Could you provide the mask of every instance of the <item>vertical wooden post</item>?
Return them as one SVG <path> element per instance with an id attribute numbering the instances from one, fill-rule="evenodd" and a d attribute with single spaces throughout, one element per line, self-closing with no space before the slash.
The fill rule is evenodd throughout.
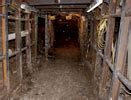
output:
<path id="1" fill-rule="evenodd" d="M 52 24 L 50 19 L 48 19 L 48 48 L 52 47 L 51 46 L 51 40 L 52 36 L 51 38 L 52 32 Z"/>
<path id="2" fill-rule="evenodd" d="M 124 66 L 127 54 L 127 45 L 128 41 L 129 27 L 129 23 L 131 18 L 129 17 L 125 17 L 125 13 L 128 7 L 131 7 L 131 0 L 126 0 L 126 2 L 122 10 L 121 21 L 120 25 L 119 34 L 117 48 L 116 60 L 115 65 L 115 70 L 121 72 L 119 73 L 123 73 L 124 67 L 126 66 Z M 115 74 L 114 72 L 112 83 L 112 86 L 110 92 L 110 98 L 113 100 L 118 100 L 119 93 L 120 87 L 120 82 L 116 75 Z"/>
<path id="3" fill-rule="evenodd" d="M 84 22 L 81 16 L 79 19 L 80 23 L 79 24 L 79 36 L 80 44 L 81 56 L 82 61 L 84 61 L 84 53 L 83 49 L 84 45 L 83 47 L 84 42 L 83 38 L 84 36 L 83 32 L 84 28 L 83 30 L 84 26 Z"/>
<path id="4" fill-rule="evenodd" d="M 38 29 L 38 17 L 36 13 L 35 16 L 35 45 L 34 49 L 36 50 L 34 50 L 35 56 L 35 60 L 37 56 L 37 41 Z"/>
<path id="5" fill-rule="evenodd" d="M 20 19 L 16 20 L 16 50 L 19 52 L 16 56 L 16 60 L 17 72 L 20 80 L 19 80 L 21 84 L 21 82 L 23 77 L 22 72 L 22 57 L 21 44 L 21 18 L 20 20 L 21 16 L 21 10 L 20 9 L 16 10 L 16 16 Z"/>
<path id="6" fill-rule="evenodd" d="M 131 45 L 130 47 L 131 43 L 131 21 L 129 27 L 129 32 L 128 45 L 128 65 L 127 72 L 128 70 L 127 75 L 129 79 L 130 81 L 131 79 L 131 60 L 130 62 L 131 58 Z"/>
<path id="7" fill-rule="evenodd" d="M 98 73 L 99 65 L 101 64 L 99 64 L 101 60 L 99 59 L 101 59 L 96 50 L 94 50 L 94 68 L 95 66 L 94 71 L 94 80 L 97 81 L 98 79 L 98 75 L 100 75 L 99 71 Z M 93 19 L 95 20 L 94 23 L 94 36 L 93 34 L 94 37 L 92 46 L 93 45 L 95 49 L 96 47 L 97 43 L 96 45 L 96 41 L 97 33 L 96 35 L 97 29 L 96 31 L 98 23 L 97 20 Z"/>
<path id="8" fill-rule="evenodd" d="M 53 22 L 51 20 L 51 34 L 50 32 L 51 36 L 51 38 L 50 45 L 52 49 L 54 45 L 54 33 L 53 26 Z"/>
<path id="9" fill-rule="evenodd" d="M 104 93 L 106 92 L 105 87 L 106 89 L 106 84 L 109 73 L 109 70 L 108 65 L 107 65 L 105 60 L 106 58 L 111 59 L 111 51 L 113 39 L 114 34 L 115 22 L 115 18 L 113 18 L 109 17 L 108 22 L 108 27 L 106 35 L 106 40 L 104 52 L 103 67 L 102 71 L 102 75 L 100 84 L 99 95 L 103 97 L 105 94 Z M 117 0 L 110 0 L 109 9 L 109 14 L 114 14 L 116 10 L 116 4 Z"/>
<path id="10" fill-rule="evenodd" d="M 8 61 L 8 41 L 7 43 L 8 39 L 8 35 L 7 31 L 8 33 L 7 22 L 7 13 L 6 9 L 7 11 L 6 6 L 2 6 L 2 14 L 6 15 L 4 16 L 2 16 L 2 55 L 6 57 L 2 60 L 3 75 L 3 79 L 4 85 L 7 89 L 8 93 L 10 88 L 9 80 L 9 76 Z M 2 4 L 6 4 L 6 0 L 2 0 Z"/>
<path id="11" fill-rule="evenodd" d="M 26 50 L 27 64 L 27 68 L 28 68 L 30 72 L 32 72 L 32 68 L 31 59 L 31 43 L 30 30 L 30 24 L 29 17 L 30 19 L 30 14 L 27 13 L 26 17 L 28 20 L 26 23 L 25 28 L 26 26 L 26 31 L 28 31 L 28 34 L 26 34 L 26 44 L 27 48 Z"/>
<path id="12" fill-rule="evenodd" d="M 31 15 L 33 16 L 33 20 L 31 24 L 32 26 L 31 32 L 32 42 L 34 42 L 33 46 L 32 47 L 32 58 L 33 56 L 36 60 L 37 54 L 37 35 L 38 27 L 37 26 L 38 22 L 38 18 L 36 13 L 35 13 Z"/>
<path id="13" fill-rule="evenodd" d="M 91 62 L 90 62 L 93 66 L 94 62 L 94 58 L 93 60 L 94 57 L 93 54 L 94 56 L 94 52 L 92 48 L 92 46 L 90 51 L 91 57 Z M 94 19 L 91 19 L 91 33 L 94 33 Z M 95 34 L 91 34 L 90 39 L 91 40 L 89 41 L 91 46 L 93 43 L 94 36 L 93 35 Z M 94 68 L 90 69 L 93 70 L 93 69 Z"/>
<path id="14" fill-rule="evenodd" d="M 48 55 L 48 15 L 45 15 L 45 56 L 47 59 Z"/>

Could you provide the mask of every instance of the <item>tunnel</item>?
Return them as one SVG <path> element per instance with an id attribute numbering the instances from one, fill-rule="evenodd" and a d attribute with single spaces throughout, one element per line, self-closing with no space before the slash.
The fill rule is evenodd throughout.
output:
<path id="1" fill-rule="evenodd" d="M 43 20 L 39 17 L 38 23 L 40 23 L 38 27 L 38 30 L 44 29 L 46 31 L 38 33 L 39 35 L 39 40 L 43 40 L 46 42 L 42 42 L 45 44 L 40 43 L 38 44 L 42 51 L 42 47 L 48 45 L 45 43 L 50 43 L 47 48 L 48 52 L 46 52 L 46 47 L 43 51 L 47 57 L 47 61 L 42 57 L 41 59 L 43 63 L 41 64 L 40 68 L 41 72 L 38 72 L 42 74 L 41 76 L 40 74 L 38 81 L 41 81 L 42 84 L 38 84 L 40 85 L 45 84 L 46 87 L 42 87 L 45 91 L 47 86 L 48 90 L 43 93 L 45 95 L 45 99 L 83 99 L 87 100 L 86 99 L 89 94 L 89 98 L 94 98 L 91 96 L 95 95 L 95 93 L 91 88 L 93 87 L 89 86 L 87 89 L 86 86 L 92 83 L 92 77 L 90 68 L 84 66 L 84 65 L 81 60 L 81 50 L 80 45 L 81 39 L 83 29 L 81 22 L 83 22 L 82 15 L 75 13 L 76 14 L 70 13 L 58 13 L 60 14 L 46 16 Z M 48 27 L 48 32 L 50 33 L 46 36 L 48 36 L 48 40 L 45 40 L 46 34 L 47 34 L 46 27 Z M 45 19 L 49 22 L 44 25 L 41 23 L 46 22 Z M 42 78 L 44 78 L 44 84 L 42 81 L 41 77 Z M 31 92 L 33 92 L 38 93 L 35 90 Z M 46 19 L 49 18 L 48 20 Z"/>
<path id="2" fill-rule="evenodd" d="M 130 50 L 131 51 L 130 45 L 131 41 L 131 17 L 130 19 L 131 13 L 131 0 L 0 0 L 0 100 L 131 100 L 131 64 L 130 62 L 131 56 Z"/>
<path id="3" fill-rule="evenodd" d="M 73 18 L 69 20 L 66 20 L 66 16 L 63 16 L 65 18 L 61 18 L 63 17 L 61 16 L 57 15 L 59 16 L 56 16 L 56 19 L 53 24 L 54 28 L 55 40 L 54 47 L 63 47 L 61 46 L 69 47 L 67 46 L 73 44 L 74 46 L 78 46 L 79 48 L 79 45 L 78 40 L 79 42 L 78 36 L 79 38 L 78 20 L 74 18 L 73 20 Z"/>

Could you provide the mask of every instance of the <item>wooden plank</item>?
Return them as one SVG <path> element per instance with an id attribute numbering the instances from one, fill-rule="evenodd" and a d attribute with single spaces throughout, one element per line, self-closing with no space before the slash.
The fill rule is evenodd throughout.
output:
<path id="1" fill-rule="evenodd" d="M 131 45 L 130 47 L 131 43 L 131 23 L 130 21 L 129 32 L 128 45 L 128 62 L 127 75 L 129 80 L 131 80 L 131 60 L 130 62 L 131 58 Z"/>
<path id="2" fill-rule="evenodd" d="M 16 33 L 12 33 L 8 35 L 8 39 L 9 41 L 12 40 L 16 39 Z M 27 33 L 28 34 L 30 33 L 27 31 L 21 31 L 21 37 L 25 37 Z"/>
<path id="3" fill-rule="evenodd" d="M 2 64 L 0 60 L 0 89 L 3 88 L 3 76 L 2 73 L 3 75 L 2 68 Z"/>
<path id="4" fill-rule="evenodd" d="M 17 72 L 19 79 L 19 80 L 21 84 L 23 76 L 22 71 L 22 58 L 21 45 L 21 39 L 22 41 L 21 36 L 21 20 L 19 19 L 20 20 L 16 20 L 16 31 L 15 29 L 16 33 L 16 41 L 15 39 L 16 43 L 16 51 L 18 51 L 18 54 L 16 54 L 16 60 Z M 21 11 L 19 8 L 16 12 L 16 16 L 20 18 L 21 16 Z"/>
<path id="5" fill-rule="evenodd" d="M 35 41 L 34 52 L 35 60 L 37 56 L 37 41 L 38 29 L 38 17 L 35 13 Z"/>
<path id="6" fill-rule="evenodd" d="M 26 37 L 26 44 L 27 48 L 26 51 L 27 61 L 26 59 L 27 63 L 27 68 L 28 68 L 30 72 L 32 72 L 32 68 L 31 59 L 31 49 L 30 45 L 31 47 L 30 42 L 31 44 L 30 40 L 30 36 L 29 33 Z"/>
<path id="7" fill-rule="evenodd" d="M 45 56 L 47 59 L 48 55 L 48 41 L 49 43 L 48 38 L 48 15 L 45 15 Z"/>
<path id="8" fill-rule="evenodd" d="M 4 57 L 6 58 L 2 60 L 3 74 L 3 78 L 4 86 L 7 88 L 8 92 L 10 88 L 9 81 L 9 76 L 8 61 L 8 53 L 7 46 L 8 48 L 7 37 L 7 20 L 5 16 L 2 16 L 2 55 L 6 56 Z M 2 6 L 2 14 L 6 14 L 6 6 Z M 2 4 L 6 4 L 6 0 L 2 0 Z"/>
<path id="9" fill-rule="evenodd" d="M 103 97 L 105 94 L 103 94 L 107 91 L 105 89 L 106 87 L 106 83 L 108 80 L 109 70 L 108 66 L 106 62 L 106 58 L 109 59 L 111 59 L 111 53 L 113 38 L 114 34 L 115 22 L 115 18 L 109 17 L 108 22 L 108 27 L 106 36 L 106 40 L 104 52 L 103 67 L 101 80 L 100 85 L 99 95 Z M 109 10 L 109 14 L 111 14 L 115 13 L 116 9 L 116 4 L 117 0 L 110 0 Z"/>
<path id="10" fill-rule="evenodd" d="M 128 45 L 128 62 L 127 75 L 129 80 L 131 80 L 131 60 L 130 62 L 131 58 L 131 45 L 130 47 L 131 41 L 131 20 L 130 18 L 129 28 L 129 32 Z M 131 12 L 131 7 L 130 3 L 131 5 L 131 0 L 130 1 L 128 0 L 129 4 L 128 3 L 128 8 L 125 8 L 129 10 L 126 10 Z M 131 18 L 131 13 L 130 16 Z M 129 17 L 129 16 L 128 15 L 128 17 Z"/>
<path id="11" fill-rule="evenodd" d="M 16 55 L 20 52 L 22 52 L 26 50 L 27 49 L 29 48 L 27 47 L 23 47 L 25 48 L 21 48 L 21 51 L 14 51 L 10 56 L 9 54 L 9 58 L 10 58 Z M 32 42 L 34 43 L 30 44 L 30 46 L 32 46 L 36 43 Z"/>
<path id="12" fill-rule="evenodd" d="M 120 26 L 119 33 L 117 48 L 117 52 L 116 57 L 115 67 L 116 71 L 121 72 L 119 73 L 123 73 L 125 65 L 126 58 L 127 54 L 127 45 L 128 41 L 129 27 L 129 22 L 131 18 L 129 17 L 125 17 L 126 8 L 129 6 L 131 6 L 130 2 L 129 4 L 130 0 L 126 0 L 126 4 L 124 8 L 123 6 L 122 13 Z M 115 72 L 113 76 L 112 86 L 110 92 L 110 99 L 113 100 L 118 100 L 119 93 L 120 91 L 119 92 L 120 88 L 120 82 L 116 75 L 115 76 Z"/>
<path id="13" fill-rule="evenodd" d="M 27 64 L 27 68 L 28 68 L 30 72 L 32 72 L 32 68 L 31 57 L 31 38 L 30 33 L 26 35 L 26 47 L 27 45 L 26 54 L 27 60 L 26 58 Z M 25 23 L 25 27 L 28 32 L 30 29 L 30 21 L 29 20 Z M 30 15 L 28 13 L 26 16 L 28 20 Z"/>
<path id="14" fill-rule="evenodd" d="M 36 13 L 33 14 L 33 19 L 34 19 L 31 24 L 32 26 L 31 35 L 32 41 L 36 42 L 35 43 L 33 47 L 32 45 L 32 58 L 33 56 L 36 60 L 37 54 L 37 36 L 38 26 L 37 28 L 38 24 L 37 26 L 38 22 L 38 18 Z"/>

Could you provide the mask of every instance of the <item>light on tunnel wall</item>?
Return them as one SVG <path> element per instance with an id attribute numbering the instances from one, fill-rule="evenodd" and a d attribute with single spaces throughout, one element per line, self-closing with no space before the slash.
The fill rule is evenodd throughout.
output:
<path id="1" fill-rule="evenodd" d="M 71 20 L 72 19 L 72 15 L 68 15 L 67 17 L 66 15 L 66 20 Z"/>
<path id="2" fill-rule="evenodd" d="M 49 19 L 51 20 L 55 20 L 57 18 L 54 16 L 49 15 Z"/>
<path id="3" fill-rule="evenodd" d="M 90 12 L 99 6 L 103 3 L 103 0 L 95 0 L 95 2 L 92 2 L 94 3 L 90 5 L 88 10 L 86 11 L 89 12 Z"/>
<path id="4" fill-rule="evenodd" d="M 30 9 L 29 5 L 26 3 L 22 3 L 24 4 L 21 4 L 20 8 L 21 6 L 21 9 Z"/>
<path id="5" fill-rule="evenodd" d="M 34 12 L 38 12 L 38 10 L 33 7 L 29 6 L 27 3 L 23 3 L 20 5 L 21 9 L 25 10 L 27 12 L 33 11 Z"/>

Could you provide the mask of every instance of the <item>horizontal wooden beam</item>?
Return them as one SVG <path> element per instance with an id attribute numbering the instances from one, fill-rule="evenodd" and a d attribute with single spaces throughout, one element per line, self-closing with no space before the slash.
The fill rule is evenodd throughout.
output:
<path id="1" fill-rule="evenodd" d="M 64 6 L 69 5 L 67 6 L 71 6 L 74 5 L 72 6 L 79 5 L 85 5 L 89 6 L 91 4 L 89 3 L 51 3 L 53 4 L 49 3 L 51 4 L 39 4 L 35 5 L 37 4 L 31 5 L 36 7 L 41 6 L 60 6 L 60 5 Z"/>
<path id="2" fill-rule="evenodd" d="M 32 21 L 36 19 L 29 19 L 16 17 L 12 16 L 8 16 L 9 21 L 10 20 L 15 20 L 13 21 L 17 20 L 26 21 Z"/>
<path id="3" fill-rule="evenodd" d="M 8 39 L 9 41 L 12 40 L 16 39 L 16 33 L 12 33 L 8 35 Z M 21 31 L 21 37 L 24 37 L 30 33 L 27 31 Z"/>
<path id="4" fill-rule="evenodd" d="M 17 55 L 20 51 L 19 49 L 19 51 L 15 51 L 11 54 L 9 55 L 9 59 L 10 58 Z M 26 47 L 21 48 L 21 52 L 22 52 L 28 49 L 27 45 Z M 35 44 L 35 42 L 34 42 L 29 45 L 30 46 L 36 45 Z"/>

